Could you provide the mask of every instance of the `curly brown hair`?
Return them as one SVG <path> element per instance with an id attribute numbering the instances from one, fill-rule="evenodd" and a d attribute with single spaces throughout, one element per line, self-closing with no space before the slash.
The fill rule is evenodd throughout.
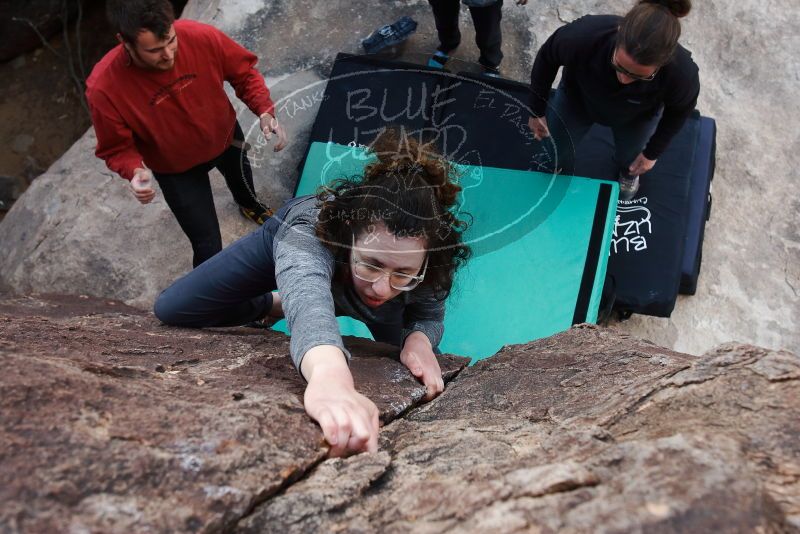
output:
<path id="1" fill-rule="evenodd" d="M 318 199 L 323 203 L 315 229 L 317 236 L 333 253 L 339 263 L 348 266 L 352 240 L 376 225 L 382 223 L 393 236 L 423 238 L 428 255 L 427 273 L 420 287 L 426 286 L 433 289 L 437 298 L 444 299 L 450 294 L 456 270 L 465 263 L 471 254 L 470 248 L 462 242 L 462 235 L 469 224 L 455 215 L 461 185 L 456 184 L 456 175 L 450 163 L 439 156 L 433 144 L 420 142 L 399 129 L 389 128 L 379 135 L 368 149 L 376 159 L 365 167 L 363 175 L 339 179 L 318 191 Z"/>

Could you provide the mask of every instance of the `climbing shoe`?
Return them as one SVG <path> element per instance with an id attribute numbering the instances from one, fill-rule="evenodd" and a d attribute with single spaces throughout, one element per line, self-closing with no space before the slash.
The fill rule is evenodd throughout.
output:
<path id="1" fill-rule="evenodd" d="M 268 315 L 268 316 L 262 319 L 256 320 L 246 323 L 242 326 L 249 328 L 268 330 L 272 328 L 276 323 L 282 319 L 282 317 L 273 317 Z"/>
<path id="2" fill-rule="evenodd" d="M 439 50 L 437 50 L 429 59 L 427 65 L 431 67 L 442 69 L 446 64 L 450 58 L 448 54 Z"/>
<path id="3" fill-rule="evenodd" d="M 243 216 L 259 225 L 263 225 L 269 218 L 273 216 L 273 210 L 269 208 L 258 208 L 254 210 L 250 209 L 240 206 L 240 210 Z"/>

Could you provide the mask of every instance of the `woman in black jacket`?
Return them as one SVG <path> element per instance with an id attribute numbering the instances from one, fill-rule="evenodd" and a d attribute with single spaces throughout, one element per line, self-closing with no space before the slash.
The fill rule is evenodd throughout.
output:
<path id="1" fill-rule="evenodd" d="M 691 8 L 691 0 L 642 0 L 624 17 L 609 15 L 585 16 L 558 29 L 539 50 L 531 74 L 532 99 L 529 126 L 538 141 L 552 135 L 552 143 L 545 144 L 551 160 L 547 165 L 549 171 L 574 174 L 575 148 L 594 123 L 611 126 L 615 142 L 615 159 L 620 169 L 620 196 L 624 201 L 633 198 L 638 188 L 640 176 L 651 169 L 695 107 L 699 91 L 698 69 L 689 52 L 678 43 L 681 31 L 679 18 L 686 16 Z M 550 88 L 560 66 L 564 67 L 561 82 L 554 96 L 550 99 Z"/>

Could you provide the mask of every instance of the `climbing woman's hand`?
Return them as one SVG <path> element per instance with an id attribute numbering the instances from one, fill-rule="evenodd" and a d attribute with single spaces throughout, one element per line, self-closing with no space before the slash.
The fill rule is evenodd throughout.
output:
<path id="1" fill-rule="evenodd" d="M 441 393 L 444 388 L 442 373 L 438 361 L 427 336 L 421 332 L 415 330 L 406 339 L 400 357 L 401 361 L 426 387 L 426 393 L 425 400 L 431 400 Z"/>
<path id="2" fill-rule="evenodd" d="M 301 371 L 308 381 L 304 396 L 305 409 L 309 416 L 318 422 L 330 447 L 329 457 L 338 457 L 360 452 L 376 452 L 379 427 L 378 410 L 372 401 L 355 390 L 353 379 L 342 351 L 337 346 L 321 345 L 311 349 L 305 354 L 301 366 Z"/>

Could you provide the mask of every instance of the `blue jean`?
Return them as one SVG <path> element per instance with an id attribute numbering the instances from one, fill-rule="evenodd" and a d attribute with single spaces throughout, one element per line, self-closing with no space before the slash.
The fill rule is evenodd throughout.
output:
<path id="1" fill-rule="evenodd" d="M 545 166 L 550 173 L 560 169 L 562 174 L 574 175 L 576 149 L 594 123 L 581 102 L 575 102 L 560 85 L 553 96 L 549 100 L 546 116 L 552 142 L 545 141 L 544 143 L 550 162 Z M 663 108 L 649 118 L 639 121 L 611 126 L 615 145 L 615 162 L 621 171 L 625 171 L 645 147 L 661 119 Z"/>
<path id="2" fill-rule="evenodd" d="M 160 294 L 154 305 L 154 312 L 157 318 L 167 325 L 186 327 L 213 327 L 238 326 L 267 317 L 272 307 L 272 291 L 277 289 L 273 251 L 274 237 L 288 211 L 304 196 L 289 201 L 259 228 L 229 246 L 177 280 Z M 402 307 L 396 317 L 385 323 L 366 323 L 374 338 L 379 341 L 397 346 L 401 345 L 403 325 Z"/>
<path id="3" fill-rule="evenodd" d="M 266 317 L 272 306 L 271 293 L 276 287 L 272 242 L 280 223 L 277 217 L 282 215 L 279 211 L 276 217 L 270 218 L 260 227 L 210 258 L 176 281 L 162 292 L 155 302 L 154 311 L 157 318 L 167 325 L 187 327 L 237 326 Z"/>

